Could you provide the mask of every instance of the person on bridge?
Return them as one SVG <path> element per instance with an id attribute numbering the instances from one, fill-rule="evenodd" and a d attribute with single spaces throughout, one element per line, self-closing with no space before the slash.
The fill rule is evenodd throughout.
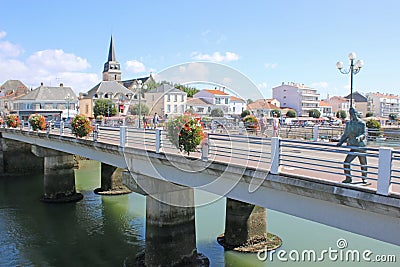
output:
<path id="1" fill-rule="evenodd" d="M 260 129 L 262 137 L 265 133 L 266 134 L 265 132 L 268 126 L 267 125 L 267 120 L 265 116 L 263 115 L 265 114 L 261 114 L 260 124 L 260 128 L 262 129 Z"/>
<path id="2" fill-rule="evenodd" d="M 347 146 L 358 147 L 360 148 L 351 148 L 350 153 L 346 157 L 344 163 L 344 171 L 346 179 L 341 182 L 346 183 L 352 183 L 350 164 L 357 156 L 361 165 L 362 175 L 363 176 L 362 180 L 364 184 L 366 183 L 367 171 L 367 159 L 365 155 L 365 151 L 364 147 L 366 146 L 366 124 L 360 119 L 358 117 L 357 111 L 352 106 L 349 110 L 350 117 L 350 121 L 347 121 L 345 131 L 337 144 L 338 147 L 347 141 Z"/>
<path id="3" fill-rule="evenodd" d="M 154 114 L 153 121 L 153 125 L 154 129 L 156 129 L 158 125 L 159 119 L 157 112 Z"/>
<path id="4" fill-rule="evenodd" d="M 273 137 L 279 137 L 279 131 L 280 125 L 279 118 L 278 118 L 276 113 L 274 113 L 273 118 Z"/>

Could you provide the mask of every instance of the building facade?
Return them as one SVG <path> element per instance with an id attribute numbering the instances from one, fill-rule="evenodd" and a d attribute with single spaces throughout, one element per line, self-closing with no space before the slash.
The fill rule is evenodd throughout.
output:
<path id="1" fill-rule="evenodd" d="M 288 107 L 293 109 L 297 112 L 298 116 L 308 116 L 309 111 L 313 109 L 319 109 L 320 94 L 316 91 L 318 90 L 305 86 L 304 84 L 300 84 L 291 82 L 287 84 L 283 83 L 279 86 L 272 88 L 272 93 L 273 98 L 277 99 L 283 107 Z"/>
<path id="2" fill-rule="evenodd" d="M 373 115 L 379 117 L 388 118 L 391 113 L 395 114 L 400 115 L 400 96 L 392 94 L 372 93 L 368 93 L 366 96 L 368 100 L 368 111 L 373 113 Z"/>
<path id="3" fill-rule="evenodd" d="M 150 114 L 158 113 L 158 115 L 163 116 L 167 115 L 168 116 L 173 116 L 180 115 L 184 113 L 186 109 L 187 93 L 180 90 L 176 88 L 169 84 L 162 84 L 156 88 L 149 91 L 144 94 L 144 97 L 147 105 L 150 109 Z"/>
<path id="4" fill-rule="evenodd" d="M 14 112 L 18 114 L 21 119 L 26 121 L 31 114 L 37 113 L 43 115 L 48 119 L 58 121 L 73 117 L 77 114 L 77 109 L 78 99 L 71 87 L 66 87 L 62 84 L 58 87 L 54 87 L 44 86 L 42 82 L 41 86 L 20 97 L 14 101 L 13 106 Z"/>
<path id="5" fill-rule="evenodd" d="M 13 111 L 13 104 L 15 100 L 17 98 L 27 94 L 29 90 L 21 81 L 17 80 L 9 80 L 0 86 L 0 116 L 4 116 L 8 114 Z"/>

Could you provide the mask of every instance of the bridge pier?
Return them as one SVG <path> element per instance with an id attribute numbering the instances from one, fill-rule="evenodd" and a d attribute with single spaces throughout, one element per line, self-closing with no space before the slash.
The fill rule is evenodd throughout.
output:
<path id="1" fill-rule="evenodd" d="M 81 200 L 84 196 L 81 194 L 76 192 L 75 183 L 74 167 L 75 163 L 73 155 L 58 151 L 34 145 L 32 145 L 32 153 L 39 157 L 44 157 L 44 194 L 41 201 L 59 203 L 66 202 L 73 202 Z"/>
<path id="2" fill-rule="evenodd" d="M 43 158 L 38 157 L 34 155 L 31 151 L 31 145 L 26 143 L 13 140 L 9 139 L 1 138 L 0 134 L 0 175 L 21 174 L 39 174 L 43 173 L 43 166 L 44 161 Z"/>
<path id="3" fill-rule="evenodd" d="M 218 242 L 226 248 L 246 252 L 256 252 L 261 249 L 264 249 L 267 241 L 267 232 L 266 209 L 258 206 L 227 198 L 226 203 L 226 210 L 225 233 L 218 237 Z"/>
<path id="4" fill-rule="evenodd" d="M 105 163 L 101 163 L 101 187 L 96 189 L 95 188 L 95 193 L 103 195 L 115 195 L 131 193 L 131 190 L 130 190 L 124 185 L 122 180 L 123 174 L 124 169 L 113 166 Z"/>
<path id="5" fill-rule="evenodd" d="M 195 215 L 194 198 L 194 192 L 192 188 L 178 185 L 139 174 L 131 174 L 125 171 L 124 176 L 125 182 L 129 188 L 138 193 L 146 195 L 146 243 L 144 252 L 136 257 L 135 266 L 209 266 L 209 259 L 202 254 L 197 252 L 196 243 Z"/>

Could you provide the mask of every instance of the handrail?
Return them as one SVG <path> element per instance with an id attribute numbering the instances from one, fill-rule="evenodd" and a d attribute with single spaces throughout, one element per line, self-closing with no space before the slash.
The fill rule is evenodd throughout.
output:
<path id="1" fill-rule="evenodd" d="M 321 178 L 321 173 L 330 174 L 330 181 L 339 182 L 344 178 L 344 170 L 351 170 L 353 178 L 365 179 L 369 182 L 377 183 L 377 193 L 386 195 L 390 193 L 392 185 L 400 186 L 400 150 L 391 148 L 357 147 L 346 146 L 338 147 L 332 143 L 278 138 L 278 139 L 239 134 L 209 133 L 206 142 L 202 147 L 203 152 L 199 156 L 204 160 L 245 164 L 278 174 L 305 176 L 319 179 L 326 179 L 326 175 Z M 121 148 L 128 146 L 160 153 L 173 153 L 178 150 L 169 141 L 165 131 L 158 129 L 140 129 L 123 126 L 116 128 L 96 125 L 93 135 L 93 142 L 119 144 Z M 71 135 L 71 129 L 65 122 L 48 129 L 47 134 L 63 136 Z M 355 162 L 344 165 L 345 155 L 362 156 L 368 158 L 368 164 L 364 166 Z M 23 123 L 17 131 L 28 132 L 32 131 L 28 125 Z M 314 131 L 318 128 L 314 127 Z"/>

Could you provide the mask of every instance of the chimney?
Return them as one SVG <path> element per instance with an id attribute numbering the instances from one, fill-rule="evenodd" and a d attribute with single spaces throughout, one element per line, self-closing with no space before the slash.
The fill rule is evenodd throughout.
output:
<path id="1" fill-rule="evenodd" d="M 60 87 L 63 87 L 63 83 L 60 83 Z"/>
<path id="2" fill-rule="evenodd" d="M 44 84 L 42 81 L 40 85 L 42 87 Z"/>

